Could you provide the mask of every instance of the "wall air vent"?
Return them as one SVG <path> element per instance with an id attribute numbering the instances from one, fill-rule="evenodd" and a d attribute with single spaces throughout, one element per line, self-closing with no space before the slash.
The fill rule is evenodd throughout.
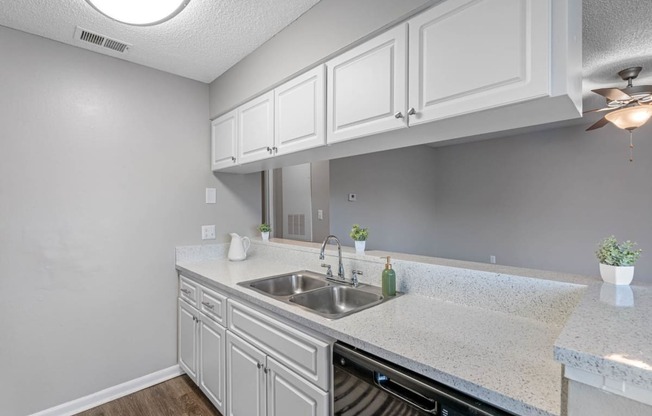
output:
<path id="1" fill-rule="evenodd" d="M 90 31 L 79 27 L 76 27 L 74 39 L 84 44 L 89 44 L 97 46 L 99 48 L 108 49 L 120 53 L 124 53 L 128 52 L 131 45 Z"/>

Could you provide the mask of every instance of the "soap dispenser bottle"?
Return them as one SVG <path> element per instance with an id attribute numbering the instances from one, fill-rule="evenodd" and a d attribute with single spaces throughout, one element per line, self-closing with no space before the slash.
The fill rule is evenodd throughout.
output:
<path id="1" fill-rule="evenodd" d="M 390 256 L 386 256 L 386 261 L 385 268 L 382 273 L 382 293 L 384 297 L 391 297 L 396 295 L 396 276 L 395 272 L 392 268 L 390 261 Z"/>

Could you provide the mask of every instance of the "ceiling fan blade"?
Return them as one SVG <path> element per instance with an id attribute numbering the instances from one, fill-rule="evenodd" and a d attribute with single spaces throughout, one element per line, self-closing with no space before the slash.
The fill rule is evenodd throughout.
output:
<path id="1" fill-rule="evenodd" d="M 603 108 L 589 110 L 582 113 L 584 114 L 599 112 L 608 111 L 614 110 L 619 108 L 617 107 L 605 107 Z"/>
<path id="2" fill-rule="evenodd" d="M 638 86 L 626 87 L 628 88 L 623 88 L 622 91 L 623 92 L 631 96 L 639 94 L 652 94 L 652 85 L 636 85 Z"/>
<path id="3" fill-rule="evenodd" d="M 586 131 L 589 131 L 597 129 L 602 127 L 609 123 L 609 121 L 604 117 L 597 122 L 592 125 L 588 128 L 587 127 Z"/>
<path id="4" fill-rule="evenodd" d="M 614 101 L 628 101 L 633 98 L 627 94 L 619 89 L 615 88 L 604 88 L 600 89 L 596 89 L 591 91 L 603 96 L 608 99 Z"/>

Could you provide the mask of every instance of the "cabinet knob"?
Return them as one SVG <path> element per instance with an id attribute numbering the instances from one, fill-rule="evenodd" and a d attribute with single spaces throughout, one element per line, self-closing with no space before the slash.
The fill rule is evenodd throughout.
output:
<path id="1" fill-rule="evenodd" d="M 417 114 L 417 113 L 414 107 L 411 107 L 408 111 L 407 116 L 408 114 L 408 116 Z"/>
<path id="2" fill-rule="evenodd" d="M 232 156 L 231 159 L 234 164 L 236 162 L 236 158 Z"/>
<path id="3" fill-rule="evenodd" d="M 278 152 L 278 148 L 276 147 L 272 147 L 273 152 L 276 153 Z"/>
<path id="4" fill-rule="evenodd" d="M 260 363 L 257 363 L 257 368 L 260 369 L 264 366 Z"/>
<path id="5" fill-rule="evenodd" d="M 397 119 L 402 119 L 404 117 L 402 113 L 399 111 L 394 114 L 394 117 Z"/>
<path id="6" fill-rule="evenodd" d="M 268 369 L 266 368 L 263 369 L 263 370 L 266 375 L 268 373 Z"/>
<path id="7" fill-rule="evenodd" d="M 271 155 L 272 151 L 272 148 L 270 147 L 265 148 L 267 149 L 268 153 L 270 153 Z"/>

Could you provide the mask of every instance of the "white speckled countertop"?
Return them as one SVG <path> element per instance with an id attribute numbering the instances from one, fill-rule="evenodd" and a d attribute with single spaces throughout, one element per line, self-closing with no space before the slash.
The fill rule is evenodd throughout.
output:
<path id="1" fill-rule="evenodd" d="M 562 366 L 553 359 L 553 345 L 564 327 L 566 320 L 582 297 L 587 285 L 596 281 L 591 278 L 481 264 L 396 254 L 392 261 L 397 274 L 397 286 L 406 294 L 391 301 L 338 320 L 329 320 L 237 285 L 238 282 L 304 269 L 319 271 L 318 246 L 312 243 L 291 245 L 254 242 L 248 260 L 241 262 L 229 262 L 226 258 L 227 245 L 181 247 L 177 249 L 177 269 L 183 274 L 209 284 L 231 295 L 250 302 L 300 324 L 357 347 L 519 415 L 560 415 Z M 353 267 L 365 271 L 360 282 L 379 285 L 383 262 L 378 257 L 382 252 L 368 252 L 366 256 L 346 251 L 343 263 L 348 274 Z M 330 250 L 325 261 L 337 265 L 335 252 Z"/>
<path id="2" fill-rule="evenodd" d="M 636 285 L 619 287 L 604 283 L 589 286 L 584 297 L 567 322 L 555 345 L 555 358 L 565 365 L 619 381 L 625 382 L 650 391 L 652 397 L 652 287 Z"/>

